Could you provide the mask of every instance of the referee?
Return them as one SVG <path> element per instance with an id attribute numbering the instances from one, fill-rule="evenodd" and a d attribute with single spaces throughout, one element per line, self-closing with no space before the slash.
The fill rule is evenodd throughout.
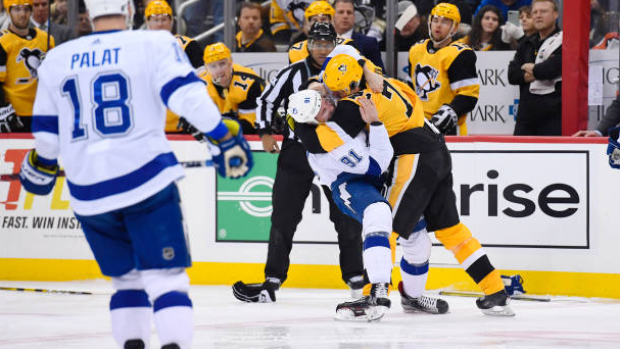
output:
<path id="1" fill-rule="evenodd" d="M 257 284 L 245 284 L 240 281 L 233 285 L 233 293 L 237 299 L 248 302 L 275 302 L 275 292 L 286 279 L 290 263 L 289 255 L 292 249 L 293 237 L 297 227 L 302 218 L 302 211 L 312 185 L 314 174 L 307 161 L 305 149 L 294 132 L 289 127 L 285 128 L 281 152 L 271 132 L 271 125 L 281 104 L 288 108 L 288 97 L 301 89 L 302 85 L 312 77 L 320 73 L 324 61 L 335 47 L 337 35 L 333 26 L 329 23 L 314 23 L 310 30 L 308 47 L 310 54 L 305 60 L 297 62 L 282 69 L 257 101 L 257 128 L 265 150 L 272 153 L 280 152 L 278 159 L 272 199 L 273 209 L 267 259 L 265 270 L 265 282 Z M 322 186 L 330 206 L 330 219 L 334 224 L 337 232 L 340 251 L 340 263 L 342 278 L 354 292 L 359 292 L 360 297 L 363 284 L 363 271 L 361 225 L 355 220 L 341 212 L 333 202 L 331 193 L 328 187 Z"/>

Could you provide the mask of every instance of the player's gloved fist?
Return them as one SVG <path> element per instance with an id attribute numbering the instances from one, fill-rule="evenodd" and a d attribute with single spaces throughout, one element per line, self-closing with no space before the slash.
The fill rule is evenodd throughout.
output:
<path id="1" fill-rule="evenodd" d="M 39 157 L 34 149 L 31 149 L 26 155 L 22 163 L 19 179 L 23 187 L 29 192 L 38 195 L 46 195 L 51 192 L 55 184 L 59 168 L 55 159 L 51 160 L 44 159 Z"/>
<path id="2" fill-rule="evenodd" d="M 444 103 L 439 109 L 432 117 L 430 121 L 443 133 L 446 133 L 452 129 L 457 125 L 458 116 L 452 107 Z"/>
<path id="3" fill-rule="evenodd" d="M 197 141 L 201 142 L 205 142 L 205 138 L 203 133 L 201 132 L 188 122 L 185 118 L 181 117 L 177 126 L 177 129 L 180 129 L 187 133 L 192 135 Z"/>
<path id="4" fill-rule="evenodd" d="M 207 137 L 208 143 L 212 156 L 214 165 L 221 177 L 238 178 L 246 176 L 253 166 L 253 157 L 249 145 L 243 136 L 240 124 L 236 120 L 224 118 L 222 120 L 233 137 L 226 140 L 220 141 Z"/>
<path id="5" fill-rule="evenodd" d="M 613 168 L 620 169 L 620 143 L 618 139 L 620 131 L 620 127 L 617 127 L 609 129 L 609 144 L 607 150 L 607 154 L 609 157 L 609 165 Z"/>
<path id="6" fill-rule="evenodd" d="M 11 104 L 0 107 L 0 133 L 17 132 L 24 128 L 24 126 L 17 115 L 15 114 L 15 110 Z"/>

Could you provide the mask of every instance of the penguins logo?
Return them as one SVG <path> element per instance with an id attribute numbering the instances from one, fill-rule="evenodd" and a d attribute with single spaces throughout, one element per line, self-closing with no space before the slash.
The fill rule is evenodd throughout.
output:
<path id="1" fill-rule="evenodd" d="M 36 79 L 38 75 L 37 74 L 37 70 L 41 63 L 44 57 L 44 52 L 37 48 L 31 50 L 30 48 L 23 48 L 19 53 L 17 59 L 17 63 L 23 61 L 31 76 L 30 78 L 22 78 L 18 79 L 18 83 L 28 83 L 32 79 Z"/>
<path id="2" fill-rule="evenodd" d="M 438 89 L 441 85 L 437 80 L 439 73 L 437 70 L 432 67 L 427 65 L 423 66 L 417 64 L 414 72 L 416 92 L 422 101 L 428 101 L 428 94 Z"/>

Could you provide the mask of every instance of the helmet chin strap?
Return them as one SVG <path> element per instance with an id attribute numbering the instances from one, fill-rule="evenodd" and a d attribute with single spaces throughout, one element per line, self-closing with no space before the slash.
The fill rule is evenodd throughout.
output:
<path id="1" fill-rule="evenodd" d="M 449 33 L 444 39 L 440 41 L 436 41 L 433 37 L 431 29 L 431 23 L 429 19 L 428 26 L 428 30 L 430 39 L 433 43 L 434 47 L 442 44 L 449 39 L 451 39 L 456 33 L 454 22 L 453 20 L 453 23 Z"/>

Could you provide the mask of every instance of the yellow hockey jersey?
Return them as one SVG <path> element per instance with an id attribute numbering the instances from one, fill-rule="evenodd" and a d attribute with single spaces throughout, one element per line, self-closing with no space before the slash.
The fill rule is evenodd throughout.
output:
<path id="1" fill-rule="evenodd" d="M 0 31 L 0 82 L 2 85 L 5 101 L 11 103 L 17 115 L 27 117 L 32 116 L 32 111 L 38 82 L 37 75 L 37 70 L 48 49 L 47 45 L 47 33 L 36 28 L 31 28 L 28 35 L 25 37 L 20 36 L 8 29 Z M 50 48 L 54 48 L 54 39 L 50 36 Z"/>
<path id="2" fill-rule="evenodd" d="M 207 90 L 209 95 L 217 106 L 221 114 L 236 115 L 240 121 L 245 121 L 249 126 L 254 127 L 256 118 L 257 97 L 259 98 L 265 86 L 264 80 L 252 69 L 237 64 L 233 64 L 233 75 L 230 84 L 228 88 L 224 88 L 213 83 L 213 78 L 209 73 L 205 73 L 201 77 L 207 84 Z M 243 131 L 248 131 L 246 126 Z"/>
<path id="3" fill-rule="evenodd" d="M 310 127 L 305 124 L 295 124 L 295 132 L 302 140 L 307 150 L 312 153 L 329 152 L 345 143 L 344 138 L 339 132 L 344 132 L 353 138 L 367 126 L 361 117 L 359 110 L 360 103 L 358 101 L 363 98 L 372 100 L 377 108 L 379 120 L 384 124 L 393 147 L 395 155 L 408 154 L 417 154 L 424 150 L 440 147 L 439 138 L 427 126 L 425 129 L 425 118 L 421 101 L 409 86 L 395 79 L 386 78 L 384 82 L 384 90 L 380 93 L 374 93 L 368 88 L 344 98 L 339 102 L 331 121 L 337 124 L 337 128 L 321 124 L 315 127 Z"/>
<path id="4" fill-rule="evenodd" d="M 409 70 L 411 81 L 416 93 L 420 98 L 424 107 L 424 112 L 427 119 L 431 118 L 443 104 L 450 104 L 459 116 L 459 134 L 466 135 L 466 114 L 474 108 L 478 98 L 480 88 L 476 68 L 476 56 L 473 50 L 462 43 L 454 42 L 438 50 L 434 49 L 430 40 L 426 39 L 411 47 L 409 54 Z"/>
<path id="5" fill-rule="evenodd" d="M 202 51 L 196 41 L 188 37 L 180 35 L 175 35 L 179 43 L 186 54 L 193 67 L 195 68 L 198 75 L 203 74 L 205 70 Z M 182 131 L 178 128 L 179 124 L 179 116 L 171 111 L 167 109 L 166 119 L 165 132 L 177 132 Z"/>
<path id="6" fill-rule="evenodd" d="M 283 30 L 301 30 L 304 20 L 304 13 L 309 4 L 315 0 L 272 0 L 270 6 L 270 27 L 272 35 L 274 35 Z"/>

